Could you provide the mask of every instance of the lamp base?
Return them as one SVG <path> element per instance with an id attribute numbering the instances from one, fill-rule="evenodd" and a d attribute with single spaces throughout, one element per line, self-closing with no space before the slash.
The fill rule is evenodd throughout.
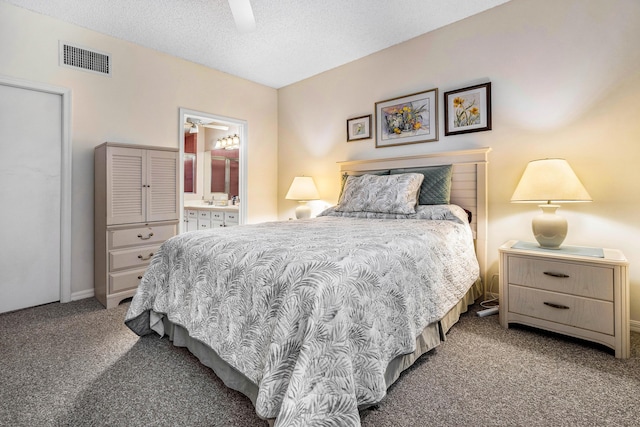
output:
<path id="1" fill-rule="evenodd" d="M 532 225 L 533 233 L 541 248 L 552 249 L 559 249 L 567 234 L 568 226 L 566 219 L 556 214 L 556 210 L 560 207 L 559 205 L 546 204 L 538 206 L 542 209 L 543 213 L 533 218 Z"/>
<path id="2" fill-rule="evenodd" d="M 295 211 L 297 220 L 298 219 L 307 219 L 311 217 L 311 209 L 308 205 L 307 207 L 306 201 L 299 201 L 299 206 L 298 206 Z"/>

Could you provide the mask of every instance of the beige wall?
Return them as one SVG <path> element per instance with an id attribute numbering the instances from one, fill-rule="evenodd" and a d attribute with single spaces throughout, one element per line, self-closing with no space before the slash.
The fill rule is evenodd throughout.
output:
<path id="1" fill-rule="evenodd" d="M 72 150 L 73 154 L 72 211 L 72 295 L 82 295 L 93 289 L 93 148 L 105 141 L 163 146 L 178 147 L 180 107 L 248 121 L 248 222 L 255 222 L 277 219 L 276 183 L 277 177 L 277 94 L 275 90 L 151 50 L 0 2 L 0 75 L 70 88 L 72 92 Z M 58 40 L 109 53 L 112 60 L 112 76 L 108 77 L 58 66 Z"/>
<path id="2" fill-rule="evenodd" d="M 566 157 L 595 200 L 592 204 L 564 205 L 561 211 L 571 224 L 566 243 L 621 248 L 631 262 L 631 317 L 640 329 L 640 232 L 635 210 L 640 207 L 640 167 L 640 132 L 637 101 L 640 97 L 640 52 L 636 45 L 640 37 L 640 3 L 634 0 L 513 0 L 505 5 L 277 91 L 216 71 L 0 2 L 0 75 L 67 87 L 72 90 L 73 188 L 72 292 L 79 295 L 93 287 L 93 147 L 106 140 L 140 144 L 178 146 L 178 107 L 249 121 L 249 180 L 248 222 L 292 218 L 296 204 L 283 198 L 294 175 L 314 175 L 323 200 L 311 204 L 316 212 L 337 201 L 338 189 L 338 160 L 389 157 L 480 146 L 492 146 L 489 170 L 489 266 L 497 273 L 497 247 L 508 238 L 531 240 L 530 221 L 537 210 L 536 206 L 512 204 L 508 200 L 528 160 L 544 157 Z M 346 143 L 346 119 L 373 113 L 374 102 L 437 87 L 441 102 L 443 92 L 490 80 L 493 85 L 493 130 L 444 138 L 442 107 L 440 111 L 440 141 L 375 150 L 373 140 Z M 105 77 L 58 66 L 58 39 L 112 54 L 113 76 Z"/>
<path id="3" fill-rule="evenodd" d="M 640 48 L 640 3 L 636 0 L 514 0 L 504 5 L 306 80 L 279 90 L 279 116 L 278 198 L 280 219 L 292 218 L 296 203 L 283 199 L 292 178 L 300 173 L 315 177 L 323 201 L 315 202 L 315 212 L 337 201 L 339 179 L 337 161 L 367 158 L 389 157 L 481 146 L 491 146 L 489 173 L 489 265 L 491 273 L 497 273 L 497 247 L 508 239 L 533 240 L 529 223 L 538 210 L 535 205 L 510 204 L 510 197 L 528 161 L 546 157 L 562 157 L 568 160 L 594 199 L 593 203 L 564 205 L 560 211 L 570 222 L 566 244 L 612 247 L 622 249 L 631 263 L 631 316 L 634 328 L 640 331 L 640 223 L 637 216 L 640 205 L 640 120 L 638 116 L 640 95 Z M 493 89 L 493 131 L 444 137 L 442 104 L 439 109 L 440 137 L 438 142 L 376 149 L 373 140 L 346 143 L 346 119 L 374 113 L 375 102 L 438 87 L 441 102 L 443 92 L 491 80 Z"/>

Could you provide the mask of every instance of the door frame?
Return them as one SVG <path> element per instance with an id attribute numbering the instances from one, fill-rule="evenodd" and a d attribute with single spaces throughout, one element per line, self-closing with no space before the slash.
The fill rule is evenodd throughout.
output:
<path id="1" fill-rule="evenodd" d="M 239 127 L 240 146 L 239 151 L 239 196 L 241 202 L 239 208 L 239 224 L 243 224 L 246 220 L 248 200 L 247 199 L 247 181 L 248 149 L 247 145 L 248 137 L 248 124 L 246 120 L 237 119 L 189 109 L 181 107 L 179 108 L 178 137 L 180 158 L 179 162 L 180 172 L 179 180 L 180 190 L 180 220 L 179 224 L 180 232 L 184 231 L 184 124 L 188 116 L 195 116 L 214 120 L 220 122 L 230 123 Z"/>
<path id="2" fill-rule="evenodd" d="M 71 128 L 71 89 L 48 84 L 18 79 L 0 74 L 0 85 L 41 92 L 57 95 L 61 96 L 61 126 L 61 170 L 60 217 L 60 302 L 71 302 L 71 220 L 72 198 L 72 151 Z"/>

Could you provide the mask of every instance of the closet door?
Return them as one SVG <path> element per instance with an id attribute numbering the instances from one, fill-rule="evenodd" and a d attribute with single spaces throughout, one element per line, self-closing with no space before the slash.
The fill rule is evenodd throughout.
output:
<path id="1" fill-rule="evenodd" d="M 61 204 L 62 99 L 62 95 L 14 87 L 0 84 L 0 223 L 4 225 L 0 229 L 0 312 L 10 311 L 60 300 Z"/>

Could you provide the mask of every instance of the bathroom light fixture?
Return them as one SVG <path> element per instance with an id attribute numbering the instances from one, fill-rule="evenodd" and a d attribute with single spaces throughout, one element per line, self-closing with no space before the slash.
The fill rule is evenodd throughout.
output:
<path id="1" fill-rule="evenodd" d="M 285 197 L 287 200 L 295 200 L 299 202 L 299 206 L 295 210 L 297 219 L 303 219 L 310 218 L 311 214 L 311 209 L 306 203 L 310 200 L 315 200 L 319 199 L 319 194 L 312 177 L 300 176 L 302 177 L 295 177 Z"/>
<path id="2" fill-rule="evenodd" d="M 549 249 L 559 249 L 567 234 L 568 225 L 566 219 L 556 214 L 556 210 L 560 207 L 556 202 L 590 202 L 592 199 L 566 160 L 562 159 L 542 159 L 529 162 L 511 198 L 511 202 L 530 203 L 544 203 L 539 205 L 543 212 L 532 220 L 532 227 L 534 235 L 541 247 Z"/>
<path id="3" fill-rule="evenodd" d="M 234 134 L 233 136 L 228 136 L 220 138 L 219 137 L 213 149 L 223 149 L 230 150 L 239 149 L 240 145 L 240 140 L 238 134 Z"/>

